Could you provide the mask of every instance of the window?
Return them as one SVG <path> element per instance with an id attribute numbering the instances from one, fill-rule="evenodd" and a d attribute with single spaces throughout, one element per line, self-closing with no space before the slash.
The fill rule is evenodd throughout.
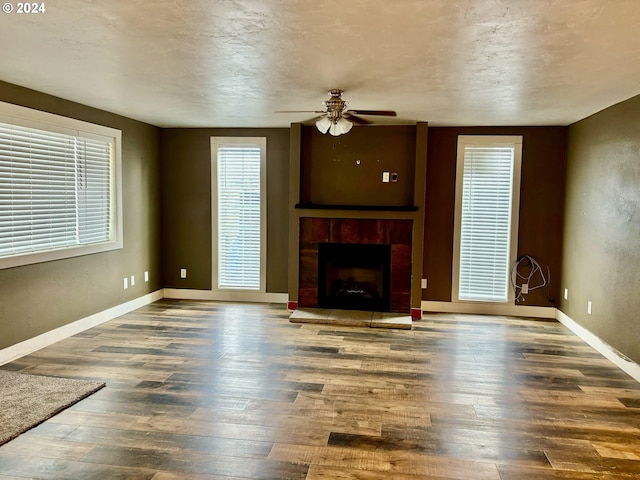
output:
<path id="1" fill-rule="evenodd" d="M 510 300 L 509 289 L 509 268 L 516 255 L 517 243 L 522 137 L 470 136 L 458 137 L 454 239 L 453 287 L 454 300 L 464 301 L 506 302 Z"/>
<path id="2" fill-rule="evenodd" d="M 4 268 L 122 248 L 120 204 L 119 163 L 120 131 L 71 119 L 8 104 L 0 103 L 0 268 Z"/>
<path id="3" fill-rule="evenodd" d="M 213 283 L 214 289 L 227 289 L 248 290 L 265 292 L 266 208 L 265 194 L 266 190 L 265 156 L 266 146 L 266 138 L 230 137 L 212 137 L 212 168 L 213 234 L 214 250 Z"/>

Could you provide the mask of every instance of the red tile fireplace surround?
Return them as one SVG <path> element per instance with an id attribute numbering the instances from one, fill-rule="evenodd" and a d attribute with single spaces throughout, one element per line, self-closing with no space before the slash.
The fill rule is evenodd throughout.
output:
<path id="1" fill-rule="evenodd" d="M 318 252 L 320 243 L 375 244 L 391 245 L 390 311 L 409 314 L 411 295 L 412 241 L 413 220 L 407 219 L 375 219 L 302 217 L 300 221 L 299 246 L 299 278 L 298 307 L 318 308 Z"/>

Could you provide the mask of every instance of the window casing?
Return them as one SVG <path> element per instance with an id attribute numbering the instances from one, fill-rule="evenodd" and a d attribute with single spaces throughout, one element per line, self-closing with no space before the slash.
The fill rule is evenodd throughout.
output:
<path id="1" fill-rule="evenodd" d="M 214 290 L 238 290 L 260 292 L 265 292 L 266 286 L 266 137 L 211 137 L 212 165 L 212 230 L 214 264 L 212 268 Z"/>
<path id="2" fill-rule="evenodd" d="M 0 102 L 0 268 L 7 268 L 122 248 L 121 181 L 120 153 L 121 131 L 10 104 Z"/>
<path id="3" fill-rule="evenodd" d="M 509 269 L 517 253 L 518 218 L 520 190 L 520 176 L 522 156 L 522 136 L 459 136 L 458 140 L 454 229 L 453 280 L 452 296 L 455 301 L 467 301 L 505 303 L 514 301 L 513 294 L 509 289 Z"/>

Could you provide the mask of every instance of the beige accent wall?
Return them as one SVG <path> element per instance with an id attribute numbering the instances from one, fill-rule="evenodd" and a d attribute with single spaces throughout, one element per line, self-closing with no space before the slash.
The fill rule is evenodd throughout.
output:
<path id="1" fill-rule="evenodd" d="M 287 291 L 288 207 L 289 157 L 289 128 L 275 129 L 163 129 L 161 134 L 162 168 L 162 202 L 163 278 L 165 287 L 170 288 L 210 290 L 212 281 L 211 204 L 211 155 L 210 138 L 214 136 L 231 137 L 235 136 L 254 137 L 267 137 L 267 252 L 266 292 L 271 293 L 282 293 Z M 180 278 L 180 268 L 187 268 L 187 279 Z"/>
<path id="2" fill-rule="evenodd" d="M 124 248 L 115 251 L 0 270 L 0 350 L 69 323 L 152 292 L 161 288 L 159 147 L 160 129 L 123 117 L 0 81 L 0 101 L 11 103 L 122 130 L 122 149 L 124 225 Z M 123 278 L 135 275 L 136 286 L 123 290 Z M 145 283 L 143 277 L 144 271 L 150 271 L 150 281 Z"/>
<path id="3" fill-rule="evenodd" d="M 560 300 L 560 310 L 572 319 L 636 362 L 640 362 L 640 115 L 640 95 L 607 109 L 570 126 L 567 177 L 561 288 L 569 289 L 568 300 Z M 592 315 L 587 314 L 587 301 L 592 301 Z"/>

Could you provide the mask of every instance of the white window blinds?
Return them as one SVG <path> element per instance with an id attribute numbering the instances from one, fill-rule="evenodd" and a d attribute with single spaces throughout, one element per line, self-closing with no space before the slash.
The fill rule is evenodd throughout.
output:
<path id="1" fill-rule="evenodd" d="M 111 144 L 106 142 L 93 139 L 83 138 L 78 140 L 78 207 L 79 243 L 84 244 L 96 243 L 106 241 L 110 239 L 112 222 L 111 215 L 111 177 L 112 165 Z"/>
<path id="2" fill-rule="evenodd" d="M 457 233 L 458 237 L 458 300 L 468 300 L 498 302 L 508 302 L 509 268 L 512 257 L 515 253 L 515 244 L 517 237 L 517 228 L 514 229 L 514 199 L 517 210 L 518 199 L 514 197 L 514 185 L 517 170 L 517 179 L 519 184 L 520 148 L 512 141 L 508 143 L 493 143 L 490 137 L 484 137 L 484 144 L 467 143 L 461 139 L 459 146 L 459 161 L 458 174 L 462 174 L 458 195 L 458 212 L 459 224 Z"/>
<path id="3" fill-rule="evenodd" d="M 261 169 L 261 149 L 259 145 L 228 145 L 220 144 L 217 149 L 218 226 L 218 288 L 257 290 L 261 288 L 262 214 Z"/>
<path id="4" fill-rule="evenodd" d="M 111 204 L 112 200 L 113 143 L 108 139 L 88 138 L 4 123 L 0 123 L 0 257 L 45 251 L 110 241 L 112 232 Z"/>

